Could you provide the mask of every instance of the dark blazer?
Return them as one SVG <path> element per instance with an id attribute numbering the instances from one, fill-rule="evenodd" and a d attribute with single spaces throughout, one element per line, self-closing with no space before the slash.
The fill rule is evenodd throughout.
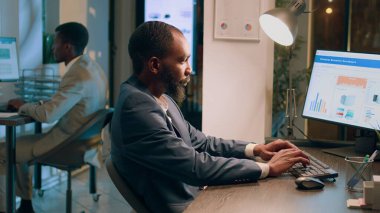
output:
<path id="1" fill-rule="evenodd" d="M 208 136 L 196 129 L 187 122 L 176 104 L 169 96 L 165 96 L 169 103 L 169 109 L 167 115 L 158 104 L 153 96 L 145 86 L 135 76 L 133 76 L 121 85 L 120 95 L 113 114 L 111 135 L 112 141 L 111 155 L 116 167 L 123 177 L 132 187 L 138 195 L 142 196 L 149 209 L 154 212 L 182 212 L 198 194 L 200 186 L 226 184 L 256 181 L 261 174 L 261 170 L 255 162 L 245 158 L 244 152 L 247 142 L 235 140 L 226 140 Z"/>

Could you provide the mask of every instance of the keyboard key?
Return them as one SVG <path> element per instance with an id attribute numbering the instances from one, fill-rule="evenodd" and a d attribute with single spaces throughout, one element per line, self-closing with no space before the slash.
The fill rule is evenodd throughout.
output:
<path id="1" fill-rule="evenodd" d="M 297 177 L 303 176 L 306 177 L 314 177 L 322 179 L 329 178 L 334 178 L 338 176 L 338 173 L 332 169 L 326 164 L 322 162 L 313 156 L 312 156 L 308 153 L 304 153 L 309 157 L 310 161 L 309 165 L 305 167 L 300 163 L 295 164 L 289 171 L 291 174 Z"/>

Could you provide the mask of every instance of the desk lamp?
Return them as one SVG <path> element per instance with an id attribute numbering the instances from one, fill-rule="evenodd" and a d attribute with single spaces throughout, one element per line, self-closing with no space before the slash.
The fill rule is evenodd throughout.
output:
<path id="1" fill-rule="evenodd" d="M 289 59 L 291 59 L 293 46 L 291 46 L 296 39 L 298 27 L 297 17 L 305 11 L 306 5 L 305 0 L 292 0 L 292 2 L 288 4 L 286 8 L 277 8 L 270 10 L 266 12 L 260 16 L 259 21 L 261 27 L 266 34 L 275 42 L 281 45 L 286 46 L 290 46 L 289 51 L 290 49 Z M 292 86 L 292 80 L 290 70 L 289 72 L 289 88 L 287 89 L 286 102 L 287 133 L 288 139 L 294 139 L 293 130 L 293 120 L 297 117 L 296 106 L 295 94 L 295 90 Z"/>
<path id="2" fill-rule="evenodd" d="M 293 44 L 297 35 L 298 27 L 297 16 L 303 13 L 306 7 L 306 4 L 304 0 L 294 0 L 289 4 L 288 4 L 287 8 L 276 8 L 268 11 L 261 15 L 259 19 L 260 25 L 263 30 L 272 40 L 281 45 L 285 46 L 289 46 Z"/>

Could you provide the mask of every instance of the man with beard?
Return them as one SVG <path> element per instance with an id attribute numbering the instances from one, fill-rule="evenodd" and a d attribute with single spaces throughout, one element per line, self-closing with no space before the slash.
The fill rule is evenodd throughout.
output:
<path id="1" fill-rule="evenodd" d="M 128 50 L 133 63 L 134 74 L 122 84 L 118 101 L 116 105 L 111 125 L 111 137 L 112 141 L 111 154 L 112 160 L 122 177 L 143 200 L 150 211 L 155 212 L 182 212 L 195 198 L 203 186 L 212 185 L 250 182 L 269 176 L 278 176 L 296 163 L 308 164 L 309 160 L 298 148 L 286 141 L 278 140 L 266 145 L 234 140 L 228 140 L 207 136 L 189 124 L 184 118 L 175 102 L 183 102 L 185 95 L 185 87 L 190 79 L 191 69 L 189 62 L 189 46 L 180 30 L 171 25 L 157 22 L 147 22 L 138 27 L 129 40 Z M 252 160 L 253 156 L 259 156 L 269 163 L 259 163 Z"/>

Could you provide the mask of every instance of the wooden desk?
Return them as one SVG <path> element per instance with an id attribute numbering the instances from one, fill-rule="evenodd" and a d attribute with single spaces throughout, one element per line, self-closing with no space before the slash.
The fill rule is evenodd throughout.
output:
<path id="1" fill-rule="evenodd" d="M 34 120 L 30 117 L 22 116 L 16 115 L 18 116 L 14 116 L 7 118 L 0 118 L 0 125 L 6 125 L 6 131 L 5 135 L 6 139 L 7 164 L 7 168 L 6 189 L 6 213 L 15 213 L 15 188 L 14 184 L 15 176 L 15 160 L 16 138 L 16 126 L 22 125 L 34 122 Z"/>
<path id="2" fill-rule="evenodd" d="M 268 212 L 273 213 L 277 212 L 288 213 L 306 212 L 311 213 L 317 212 L 326 213 L 332 212 L 336 213 L 343 212 L 376 212 L 368 210 L 348 209 L 346 206 L 346 200 L 350 198 L 357 198 L 362 197 L 362 193 L 350 193 L 345 190 L 345 163 L 343 158 L 323 153 L 317 148 L 301 148 L 329 165 L 339 173 L 339 177 L 337 178 L 335 183 L 327 183 L 323 190 L 300 191 L 296 189 L 295 182 L 295 177 L 288 174 L 284 174 L 280 177 L 264 179 L 254 183 L 209 187 L 201 193 L 189 207 L 185 211 L 186 213 L 215 212 L 235 213 L 246 212 L 258 212 L 263 213 Z M 374 174 L 380 175 L 380 163 L 376 162 L 373 168 Z"/>

